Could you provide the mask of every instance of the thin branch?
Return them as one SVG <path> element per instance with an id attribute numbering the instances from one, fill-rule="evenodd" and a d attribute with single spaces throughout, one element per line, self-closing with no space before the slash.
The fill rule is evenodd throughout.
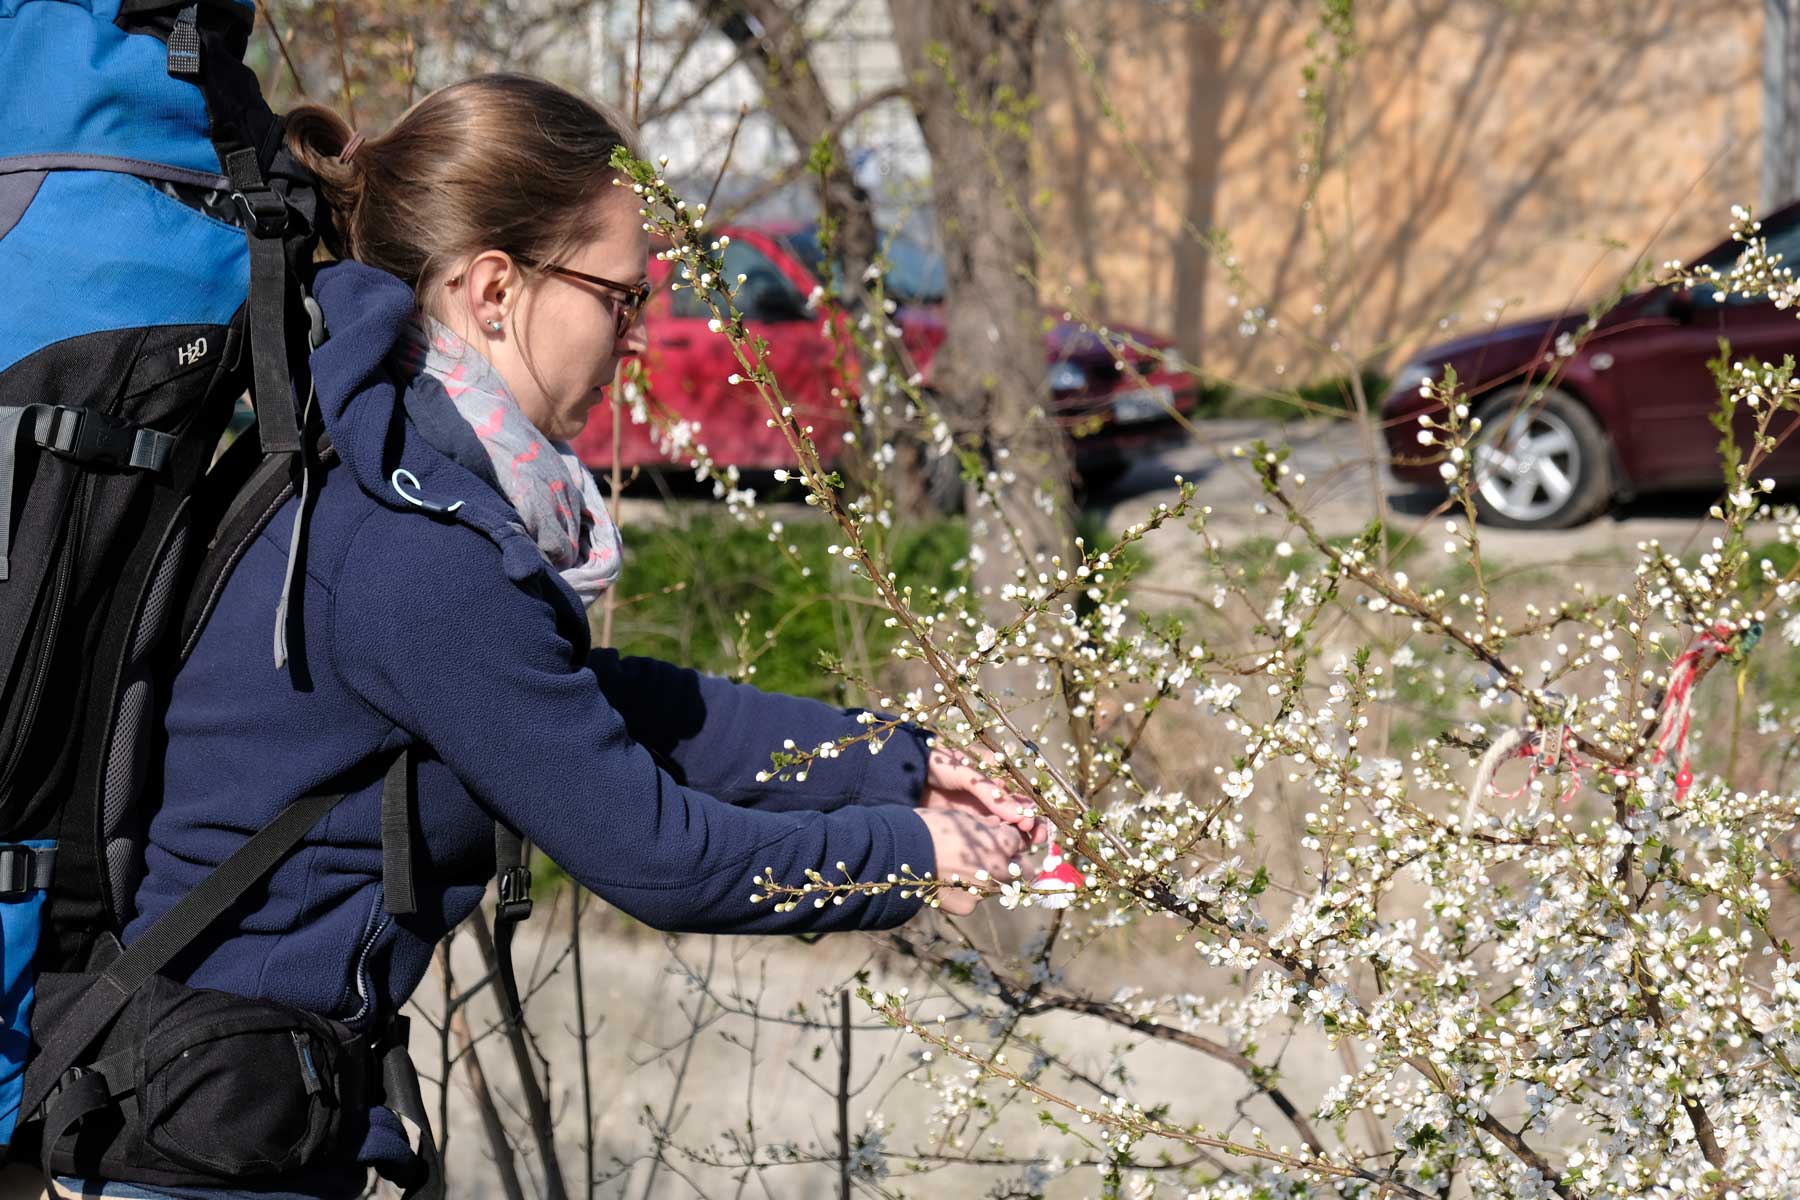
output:
<path id="1" fill-rule="evenodd" d="M 503 1193 L 508 1200 L 525 1200 L 525 1192 L 518 1175 L 514 1150 L 483 1070 L 465 1012 L 459 1010 L 452 1013 L 446 1023 L 446 1028 L 454 1027 L 463 1045 L 461 1057 L 490 1148 Z M 442 1083 L 447 1094 L 450 1083 L 447 1072 Z"/>
<path id="2" fill-rule="evenodd" d="M 276 0 L 265 0 L 264 9 L 267 19 L 266 24 L 284 62 L 297 92 L 302 99 L 308 97 L 309 93 L 288 48 L 286 41 L 281 32 Z"/>
<path id="3" fill-rule="evenodd" d="M 571 879 L 569 886 L 576 891 L 571 915 L 570 950 L 572 954 L 577 1026 L 577 1050 L 579 1057 L 582 1108 L 584 1116 L 582 1138 L 584 1162 L 584 1197 L 593 1200 L 596 1181 L 594 1111 L 590 1056 L 590 1031 L 587 1020 L 586 990 L 581 947 L 581 922 L 584 894 L 580 884 Z"/>
<path id="4" fill-rule="evenodd" d="M 347 119 L 353 129 L 359 124 L 356 112 L 346 51 L 341 5 L 334 0 L 331 6 L 331 16 L 336 54 L 340 71 L 340 101 Z"/>
<path id="5" fill-rule="evenodd" d="M 717 220 L 713 220 L 709 209 L 709 223 L 716 225 L 730 223 L 739 214 L 789 186 L 805 174 L 809 168 L 807 160 L 802 156 L 745 196 L 739 198 L 725 214 Z M 867 94 L 856 103 L 841 113 L 826 127 L 825 135 L 834 139 L 846 128 L 875 107 L 893 100 L 907 98 L 909 89 L 902 85 L 893 85 Z"/>
<path id="6" fill-rule="evenodd" d="M 521 1022 L 503 1018 L 505 1039 L 511 1052 L 525 1104 L 531 1131 L 544 1173 L 545 1196 L 550 1200 L 567 1200 L 567 1194 L 555 1147 L 554 1122 L 528 1048 Z M 485 912 L 478 908 L 471 919 L 477 945 L 488 972 L 498 971 L 498 956 Z"/>
<path id="7" fill-rule="evenodd" d="M 851 1193 L 849 1112 L 852 1037 L 853 1033 L 850 1016 L 850 995 L 848 989 L 840 989 L 839 994 L 839 1015 L 841 1031 L 840 1059 L 836 1100 L 839 1142 L 840 1200 L 849 1200 Z"/>
<path id="8" fill-rule="evenodd" d="M 749 111 L 748 104 L 741 104 L 717 173 L 706 195 L 705 205 L 710 210 L 729 165 L 740 133 Z"/>

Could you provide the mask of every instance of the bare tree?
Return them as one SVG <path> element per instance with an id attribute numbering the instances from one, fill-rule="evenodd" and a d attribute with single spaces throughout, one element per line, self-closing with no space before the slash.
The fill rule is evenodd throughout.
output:
<path id="1" fill-rule="evenodd" d="M 1184 227 L 1195 232 L 1212 229 L 1218 190 L 1222 116 L 1226 90 L 1223 72 L 1223 41 L 1216 16 L 1197 12 L 1187 18 L 1186 50 L 1188 79 L 1186 122 L 1187 152 L 1185 170 Z M 1195 236 L 1178 238 L 1174 266 L 1174 338 L 1184 361 L 1192 363 L 1202 362 L 1205 320 L 1205 286 L 1210 257 L 1207 246 Z"/>
<path id="2" fill-rule="evenodd" d="M 838 223 L 836 245 L 845 265 L 846 284 L 854 297 L 865 269 L 874 260 L 879 242 L 869 195 L 854 179 L 841 145 L 841 126 L 810 58 L 810 39 L 803 23 L 811 0 L 703 0 L 701 7 L 712 24 L 739 49 L 742 59 L 755 74 L 770 112 L 792 138 L 802 158 L 823 140 L 831 151 L 831 163 L 822 180 L 822 202 Z"/>

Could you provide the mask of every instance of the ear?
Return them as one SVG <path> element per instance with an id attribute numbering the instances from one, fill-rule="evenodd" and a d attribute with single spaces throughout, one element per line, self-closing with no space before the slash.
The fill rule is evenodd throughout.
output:
<path id="1" fill-rule="evenodd" d="M 463 294 L 457 306 L 466 309 L 476 327 L 486 336 L 496 336 L 504 329 L 504 322 L 513 308 L 522 283 L 521 275 L 509 256 L 497 250 L 488 250 L 480 253 L 468 262 L 456 290 Z M 495 322 L 501 322 L 501 331 L 494 330 Z"/>

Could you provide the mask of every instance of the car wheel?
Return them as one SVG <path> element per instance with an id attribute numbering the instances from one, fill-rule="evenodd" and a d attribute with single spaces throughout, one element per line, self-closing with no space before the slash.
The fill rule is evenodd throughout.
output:
<path id="1" fill-rule="evenodd" d="M 1479 519 L 1494 526 L 1521 529 L 1557 529 L 1579 524 L 1598 514 L 1613 498 L 1612 459 L 1606 434 L 1593 414 L 1580 402 L 1561 391 L 1549 390 L 1536 398 L 1524 391 L 1490 398 L 1475 411 L 1483 426 L 1471 442 L 1472 480 Z"/>
<path id="2" fill-rule="evenodd" d="M 1133 464 L 1127 460 L 1114 460 L 1078 468 L 1081 489 L 1085 494 L 1094 495 L 1106 493 L 1127 473 Z"/>

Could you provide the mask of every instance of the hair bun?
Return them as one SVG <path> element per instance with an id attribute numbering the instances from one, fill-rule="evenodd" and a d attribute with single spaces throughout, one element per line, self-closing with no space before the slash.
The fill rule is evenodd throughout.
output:
<path id="1" fill-rule="evenodd" d="M 340 162 L 348 165 L 366 140 L 363 132 L 357 131 L 350 136 L 343 149 L 336 156 Z"/>

